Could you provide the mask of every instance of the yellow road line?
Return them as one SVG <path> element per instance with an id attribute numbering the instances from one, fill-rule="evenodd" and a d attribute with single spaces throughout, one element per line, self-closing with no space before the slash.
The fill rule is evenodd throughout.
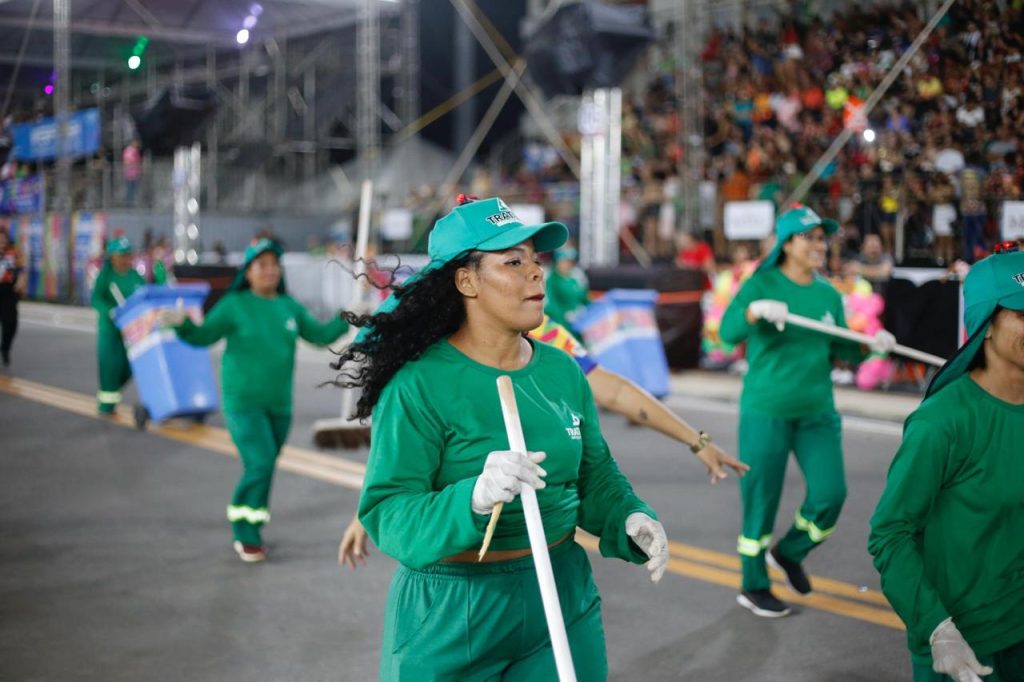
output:
<path id="1" fill-rule="evenodd" d="M 903 624 L 892 610 L 883 595 L 875 591 L 863 592 L 853 584 L 818 576 L 811 576 L 816 592 L 806 598 L 787 592 L 787 599 L 794 603 L 836 614 L 896 629 L 903 629 Z M 674 541 L 669 541 L 671 558 L 666 569 L 675 574 L 735 589 L 740 587 L 740 561 L 738 557 Z M 87 395 L 22 379 L 0 376 L 0 391 L 87 417 L 109 421 L 120 426 L 134 428 L 134 422 L 129 410 L 121 406 L 114 417 L 97 416 L 95 399 Z M 289 445 L 284 447 L 277 465 L 283 470 L 356 490 L 361 488 L 366 465 L 349 460 Z M 186 425 L 151 425 L 149 432 L 192 446 L 237 458 L 237 451 L 226 430 L 210 426 L 190 424 Z M 597 539 L 581 532 L 576 535 L 581 545 L 594 553 L 598 550 Z M 783 585 L 780 573 L 771 568 L 771 573 L 778 587 Z"/>

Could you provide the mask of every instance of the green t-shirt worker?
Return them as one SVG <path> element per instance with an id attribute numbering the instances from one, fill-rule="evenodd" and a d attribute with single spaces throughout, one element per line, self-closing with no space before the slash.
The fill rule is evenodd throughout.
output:
<path id="1" fill-rule="evenodd" d="M 132 266 L 132 245 L 126 237 L 119 235 L 111 239 L 106 245 L 106 260 L 94 284 L 90 305 L 98 311 L 97 346 L 97 360 L 99 379 L 99 390 L 97 394 L 98 410 L 101 415 L 112 416 L 121 400 L 121 388 L 131 379 L 132 374 L 121 332 L 113 322 L 114 311 L 137 289 L 145 285 L 144 279 Z"/>
<path id="2" fill-rule="evenodd" d="M 772 593 L 765 558 L 783 571 L 791 588 L 802 596 L 813 590 L 801 564 L 806 556 L 834 531 L 846 494 L 841 442 L 841 420 L 834 407 L 831 373 L 834 358 L 861 360 L 864 355 L 859 345 L 804 328 L 785 325 L 786 314 L 790 313 L 846 327 L 841 295 L 818 273 L 825 265 L 828 238 L 839 229 L 835 221 L 822 219 L 811 209 L 798 204 L 777 218 L 775 247 L 739 291 L 723 315 L 720 335 L 726 343 L 737 344 L 746 341 L 748 366 L 740 401 L 739 458 L 751 468 L 739 483 L 744 517 L 737 548 L 742 564 L 742 590 L 736 601 L 760 617 L 780 617 L 790 614 L 790 608 Z M 806 482 L 806 495 L 786 536 L 772 547 L 775 519 L 782 492 L 787 461 L 791 452 L 795 455 Z M 889 332 L 879 331 L 871 350 L 887 353 L 896 343 Z"/>
<path id="3" fill-rule="evenodd" d="M 583 272 L 576 267 L 578 254 L 575 248 L 559 248 L 552 255 L 553 266 L 547 277 L 545 288 L 545 313 L 555 322 L 567 328 L 574 329 L 573 323 L 577 315 L 585 308 L 589 301 L 589 289 Z"/>
<path id="4" fill-rule="evenodd" d="M 922 403 L 905 423 L 903 440 L 889 470 L 887 484 L 871 522 L 869 544 L 885 595 L 906 625 L 915 682 L 969 681 L 1007 682 L 1024 680 L 1024 461 L 1020 435 L 1024 429 L 1024 254 L 1012 243 L 972 267 L 963 285 L 965 325 L 970 339 L 934 378 Z"/>
<path id="5" fill-rule="evenodd" d="M 358 359 L 362 367 L 344 384 L 363 388 L 355 416 L 373 418 L 372 442 L 358 516 L 376 545 L 400 562 L 391 585 L 385 617 L 380 679 L 385 680 L 463 679 L 548 680 L 557 676 L 519 495 L 524 483 L 535 487 L 578 679 L 605 680 L 607 667 L 599 598 L 584 550 L 572 538 L 577 525 L 600 538 L 601 554 L 647 565 L 655 582 L 662 576 L 669 556 L 663 526 L 620 472 L 602 436 L 596 408 L 586 377 L 569 354 L 523 336 L 543 320 L 544 274 L 537 255 L 561 246 L 568 232 L 559 222 L 525 226 L 499 198 L 460 204 L 436 224 L 427 247 L 432 261 L 371 316 L 347 318 L 371 330 L 342 354 L 337 365 Z M 529 455 L 510 452 L 496 388 L 498 376 L 507 374 L 513 382 Z M 505 503 L 489 552 L 477 563 L 477 556 L 492 509 L 497 502 Z"/>
<path id="6" fill-rule="evenodd" d="M 164 322 L 175 329 L 180 339 L 192 345 L 207 346 L 225 337 L 227 344 L 222 360 L 221 379 L 225 422 L 239 453 L 243 466 L 243 473 L 227 509 L 227 516 L 233 527 L 235 551 L 244 562 L 256 562 L 266 559 L 266 551 L 261 538 L 261 526 L 270 520 L 269 499 L 275 464 L 291 425 L 293 382 L 296 345 L 299 338 L 320 346 L 334 342 L 348 330 L 348 324 L 339 316 L 327 322 L 319 322 L 297 301 L 287 294 L 280 264 L 281 247 L 270 239 L 261 239 L 247 248 L 243 264 L 229 291 L 214 307 L 201 325 L 197 325 L 178 311 L 166 311 L 162 316 Z"/>

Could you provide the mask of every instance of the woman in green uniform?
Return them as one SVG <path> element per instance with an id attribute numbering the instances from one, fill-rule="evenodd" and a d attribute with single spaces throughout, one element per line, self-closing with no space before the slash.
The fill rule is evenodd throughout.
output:
<path id="1" fill-rule="evenodd" d="M 547 278 L 545 290 L 545 312 L 555 322 L 571 329 L 576 316 L 586 307 L 589 301 L 589 289 L 584 274 L 576 266 L 578 254 L 575 248 L 560 248 L 553 253 L 552 258 L 553 266 Z"/>
<path id="2" fill-rule="evenodd" d="M 1024 678 L 1024 464 L 1021 434 L 1024 429 L 1024 253 L 1012 243 L 972 267 L 964 283 L 965 322 L 969 340 L 934 378 L 922 403 L 905 423 L 903 440 L 889 470 L 886 487 L 872 519 L 868 548 L 881 575 L 882 590 L 906 626 L 915 682 L 972 681 L 1021 682 Z"/>
<path id="3" fill-rule="evenodd" d="M 242 461 L 243 473 L 226 513 L 233 527 L 235 551 L 244 562 L 256 562 L 266 559 L 266 551 L 261 538 L 261 527 L 270 520 L 269 499 L 276 460 L 289 432 L 292 414 L 292 392 L 296 344 L 299 338 L 317 345 L 326 345 L 338 339 L 349 327 L 340 316 L 324 323 L 318 321 L 297 301 L 286 293 L 280 260 L 282 247 L 268 239 L 261 239 L 247 248 L 242 268 L 232 284 L 231 291 L 215 305 L 201 325 L 197 325 L 178 311 L 166 311 L 162 316 L 164 323 L 174 327 L 179 337 L 191 345 L 206 346 L 226 337 L 227 345 L 222 360 L 221 378 L 225 421 Z"/>
<path id="4" fill-rule="evenodd" d="M 94 284 L 90 305 L 98 311 L 97 348 L 97 358 L 99 377 L 98 410 L 101 415 L 113 415 L 121 399 L 121 389 L 132 376 L 131 369 L 121 333 L 113 321 L 114 310 L 120 305 L 137 289 L 145 285 L 144 279 L 132 266 L 132 245 L 125 236 L 116 236 L 108 242 L 106 249 L 107 258 Z"/>
<path id="5" fill-rule="evenodd" d="M 841 296 L 819 273 L 825 263 L 828 237 L 839 229 L 835 221 L 822 219 L 811 209 L 797 205 L 776 220 L 776 245 L 725 310 L 720 331 L 723 341 L 736 345 L 746 340 L 748 365 L 740 401 L 739 458 L 752 469 L 740 482 L 744 521 L 737 548 L 742 564 L 742 590 L 736 601 L 760 617 L 781 617 L 791 613 L 787 605 L 773 595 L 766 565 L 766 557 L 784 573 L 791 588 L 799 594 L 810 594 L 812 586 L 801 565 L 807 554 L 833 532 L 847 492 L 842 459 L 840 418 L 834 407 L 831 373 L 834 358 L 860 360 L 864 355 L 859 345 L 827 335 L 784 324 L 787 312 L 846 327 Z M 806 495 L 787 534 L 773 547 L 771 541 L 789 453 L 793 451 L 806 481 Z M 879 331 L 871 350 L 888 353 L 896 343 L 889 332 Z"/>
<path id="6" fill-rule="evenodd" d="M 358 370 L 341 374 L 340 383 L 363 388 L 356 416 L 373 416 L 372 442 L 358 517 L 381 550 L 399 560 L 389 593 L 384 629 L 381 680 L 466 679 L 536 680 L 557 677 L 519 495 L 524 483 L 536 488 L 568 637 L 579 680 L 603 680 L 607 670 L 600 602 L 585 553 L 572 537 L 576 525 L 599 537 L 601 554 L 647 565 L 655 582 L 662 576 L 668 559 L 667 539 L 652 509 L 637 497 L 612 458 L 600 431 L 596 407 L 585 376 L 568 353 L 524 337 L 543 319 L 544 277 L 537 254 L 557 248 L 566 240 L 567 229 L 559 223 L 525 226 L 500 199 L 485 199 L 458 206 L 434 226 L 427 249 L 432 261 L 373 316 L 347 318 L 371 330 L 342 354 L 337 365 L 362 359 Z M 528 454 L 510 453 L 495 382 L 500 375 L 509 375 L 515 388 Z M 489 553 L 477 564 L 477 556 L 492 509 L 497 502 L 505 503 Z"/>

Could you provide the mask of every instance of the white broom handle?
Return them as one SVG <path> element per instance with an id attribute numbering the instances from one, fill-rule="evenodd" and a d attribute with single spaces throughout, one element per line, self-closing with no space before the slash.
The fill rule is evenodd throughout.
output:
<path id="1" fill-rule="evenodd" d="M 791 313 L 786 314 L 786 323 L 802 327 L 848 340 L 868 345 L 872 343 L 874 337 L 835 325 L 829 324 Z M 938 356 L 902 345 L 896 345 L 891 352 L 919 361 L 937 366 L 943 366 L 947 361 Z"/>
<path id="2" fill-rule="evenodd" d="M 520 494 L 545 614 L 555 659 L 559 682 L 575 682 L 576 678 L 552 568 L 545 534 L 534 487 L 524 484 Z M 512 381 L 506 374 L 497 378 L 498 391 L 510 450 L 526 455 L 527 451 L 521 425 Z"/>
<path id="3" fill-rule="evenodd" d="M 125 302 L 125 298 L 117 284 L 112 282 L 109 287 L 110 292 L 114 298 L 118 306 L 123 306 Z"/>
<path id="4" fill-rule="evenodd" d="M 372 192 L 373 182 L 367 179 L 362 182 L 361 190 L 354 258 L 354 271 L 358 285 L 358 277 L 364 273 L 366 269 L 365 259 L 367 250 L 371 212 Z"/>

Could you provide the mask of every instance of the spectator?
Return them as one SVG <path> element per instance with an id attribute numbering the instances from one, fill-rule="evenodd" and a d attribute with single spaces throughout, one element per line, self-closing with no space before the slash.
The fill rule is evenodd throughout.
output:
<path id="1" fill-rule="evenodd" d="M 584 273 L 577 266 L 578 254 L 575 248 L 567 245 L 553 251 L 553 267 L 547 278 L 545 289 L 545 301 L 544 312 L 554 321 L 570 329 L 575 329 L 573 322 L 589 301 L 589 286 Z"/>
<path id="2" fill-rule="evenodd" d="M 122 173 L 125 186 L 125 202 L 127 206 L 135 206 L 137 188 L 142 170 L 142 160 L 139 141 L 135 139 L 123 150 L 122 157 Z"/>
<path id="3" fill-rule="evenodd" d="M 882 243 L 878 235 L 870 234 L 864 238 L 861 251 L 857 260 L 859 274 L 870 283 L 876 292 L 882 292 L 885 285 L 891 277 L 894 265 L 892 256 L 885 252 L 882 247 Z"/>
<path id="4" fill-rule="evenodd" d="M 679 248 L 675 260 L 676 267 L 703 271 L 706 275 L 703 285 L 704 290 L 710 288 L 710 283 L 716 272 L 716 264 L 714 254 L 710 246 L 690 232 L 685 230 L 678 233 L 677 240 Z"/>

